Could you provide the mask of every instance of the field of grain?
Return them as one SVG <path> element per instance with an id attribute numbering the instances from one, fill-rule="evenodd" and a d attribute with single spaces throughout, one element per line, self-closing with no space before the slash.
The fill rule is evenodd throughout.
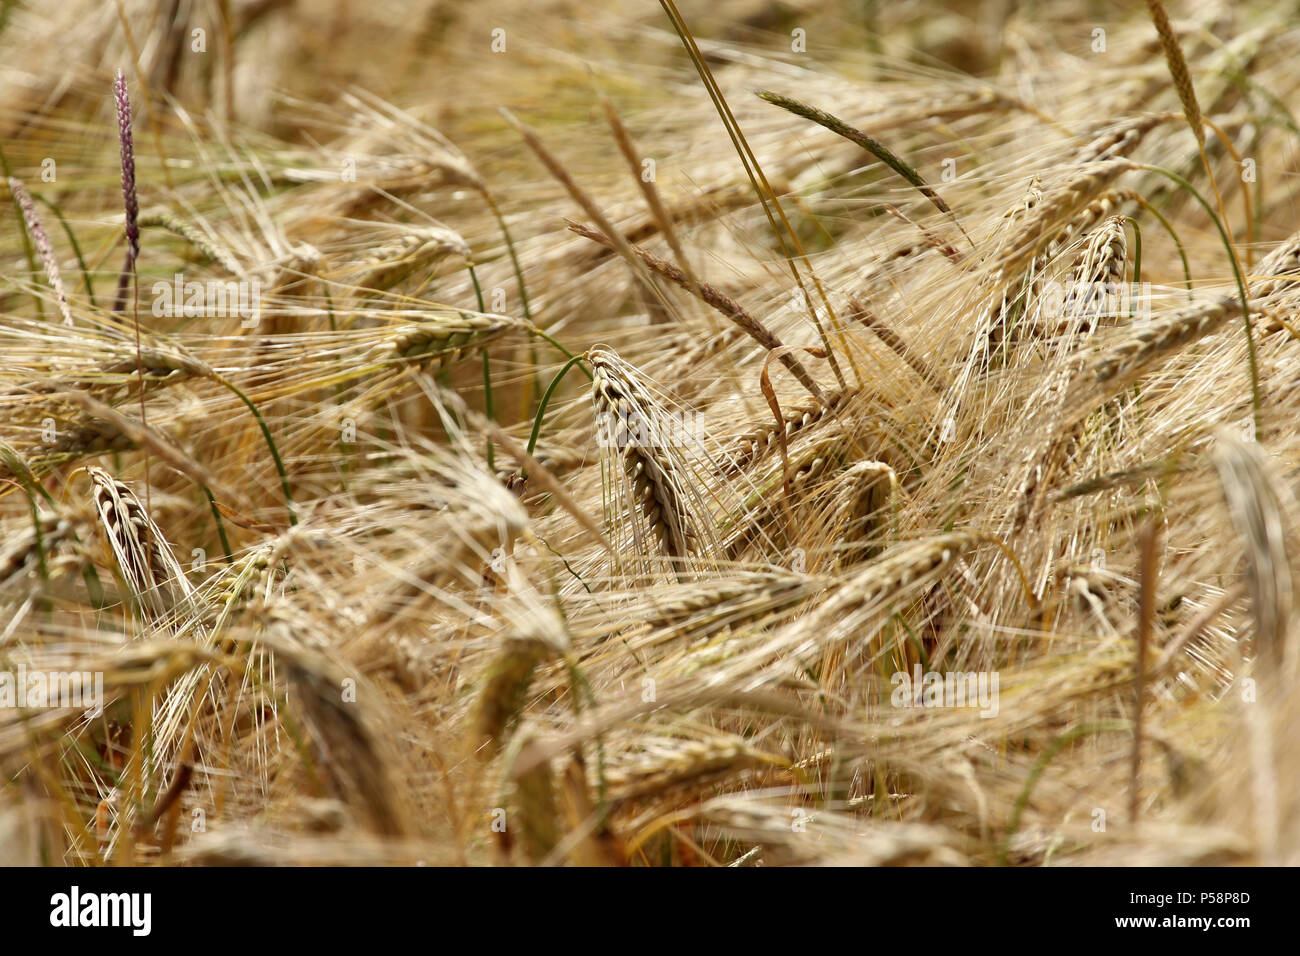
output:
<path id="1" fill-rule="evenodd" d="M 0 246 L 0 864 L 859 865 L 1300 864 L 1300 631 L 1294 617 L 1300 439 L 1300 147 L 1297 3 L 1178 4 L 777 2 L 67 0 L 0 7 L 0 139 L 9 192 Z"/>

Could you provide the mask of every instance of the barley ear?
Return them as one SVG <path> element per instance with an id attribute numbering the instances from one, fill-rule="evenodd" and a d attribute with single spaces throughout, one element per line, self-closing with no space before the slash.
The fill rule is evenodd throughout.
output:
<path id="1" fill-rule="evenodd" d="M 629 366 L 615 354 L 606 349 L 596 349 L 588 354 L 594 375 L 592 394 L 601 446 L 620 461 L 629 492 L 626 511 L 639 510 L 655 541 L 655 548 L 638 547 L 643 554 L 658 551 L 679 562 L 696 552 L 699 544 L 698 533 L 688 503 L 687 478 L 671 452 L 670 438 L 663 428 L 655 399 L 636 381 Z M 637 515 L 627 514 L 633 524 L 633 541 L 641 539 Z M 680 564 L 675 564 L 678 575 L 683 570 Z"/>
<path id="2" fill-rule="evenodd" d="M 157 625 L 173 620 L 176 613 L 186 611 L 193 600 L 194 591 L 165 537 L 131 489 L 101 469 L 91 466 L 86 471 L 91 481 L 93 504 L 101 527 L 117 566 L 135 604 L 140 607 L 147 623 Z"/>
<path id="3" fill-rule="evenodd" d="M 501 750 L 524 708 L 527 692 L 537 666 L 550 655 L 549 646 L 532 634 L 508 636 L 501 650 L 489 666 L 471 716 L 471 747 L 480 759 L 488 760 Z"/>
<path id="4" fill-rule="evenodd" d="M 1214 461 L 1233 524 L 1243 542 L 1247 568 L 1247 580 L 1251 595 L 1255 619 L 1256 659 L 1273 674 L 1277 674 L 1283 665 L 1293 601 L 1294 585 L 1288 549 L 1288 535 L 1282 503 L 1269 472 L 1267 457 L 1257 444 L 1242 441 L 1225 429 L 1216 434 Z"/>
<path id="5" fill-rule="evenodd" d="M 1161 0 L 1147 0 L 1149 13 L 1156 28 L 1163 51 L 1189 126 L 1200 147 L 1204 141 L 1203 121 L 1201 110 L 1195 93 L 1187 63 Z"/>

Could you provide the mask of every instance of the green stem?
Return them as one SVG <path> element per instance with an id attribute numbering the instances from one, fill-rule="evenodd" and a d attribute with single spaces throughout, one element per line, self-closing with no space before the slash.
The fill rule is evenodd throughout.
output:
<path id="1" fill-rule="evenodd" d="M 582 356 L 577 356 L 544 331 L 534 325 L 530 331 L 545 340 L 563 354 L 570 359 L 579 358 Z M 594 374 L 584 365 L 579 368 L 587 377 L 590 381 L 594 381 Z"/>
<path id="2" fill-rule="evenodd" d="M 1023 787 L 1015 802 L 1002 846 L 999 851 L 999 862 L 1005 865 L 1011 841 L 1019 827 L 1021 817 L 1034 788 L 1048 765 L 1064 748 L 1079 738 L 1106 731 L 1124 732 L 1132 729 L 1127 721 L 1101 721 L 1075 727 L 1057 737 L 1039 757 L 1031 769 Z"/>
<path id="3" fill-rule="evenodd" d="M 1261 411 L 1262 407 L 1256 351 L 1253 335 L 1253 325 L 1250 313 L 1246 284 L 1231 241 L 1219 217 L 1200 193 L 1183 176 L 1163 168 L 1146 164 L 1137 164 L 1136 168 L 1156 172 L 1166 176 L 1192 194 L 1204 209 L 1216 226 L 1229 257 L 1241 302 L 1244 328 L 1246 339 L 1251 386 L 1253 415 L 1256 441 L 1261 440 Z"/>
<path id="4" fill-rule="evenodd" d="M 1134 232 L 1134 239 L 1135 249 L 1134 262 L 1133 291 L 1141 292 L 1142 240 L 1140 226 L 1133 217 L 1124 216 L 1124 220 L 1129 223 Z M 1134 403 L 1140 403 L 1141 395 L 1140 385 L 1136 382 L 1133 387 Z M 1137 305 L 1133 301 L 1131 296 L 1130 320 L 1135 320 Z M 1190 294 L 1190 274 L 1188 274 L 1189 296 Z M 1138 415 L 1141 416 L 1141 408 L 1138 404 Z M 1174 235 L 1174 242 L 1178 243 L 1177 235 Z"/>
<path id="5" fill-rule="evenodd" d="M 35 497 L 26 484 L 8 479 L 0 479 L 19 488 L 27 500 L 31 514 L 40 575 L 44 590 L 48 593 L 49 577 L 45 545 L 40 523 L 40 514 Z M 44 598 L 41 604 L 45 604 Z"/>
<path id="6" fill-rule="evenodd" d="M 298 521 L 293 502 L 286 471 L 274 440 L 259 410 L 240 389 L 227 379 L 218 375 L 214 379 L 229 389 L 251 412 L 258 424 L 272 457 L 279 477 L 291 526 L 296 525 Z"/>
<path id="7" fill-rule="evenodd" d="M 1187 291 L 1189 301 L 1192 301 L 1192 282 L 1189 264 L 1182 241 L 1166 217 L 1162 214 L 1150 203 L 1139 197 L 1141 203 L 1161 224 L 1171 237 L 1175 245 L 1181 261 L 1185 279 L 1185 287 Z"/>
<path id="8" fill-rule="evenodd" d="M 582 360 L 583 356 L 574 356 L 567 362 L 555 376 L 541 398 L 527 447 L 528 454 L 532 455 L 535 449 L 545 411 L 553 394 L 568 371 L 577 363 Z"/>
<path id="9" fill-rule="evenodd" d="M 523 273 L 512 238 L 503 213 L 485 186 L 481 191 L 484 198 L 501 229 L 517 282 L 524 317 L 532 325 L 533 320 Z M 534 373 L 531 377 L 533 392 L 533 402 L 538 398 L 538 377 Z M 531 348 L 531 368 L 536 369 L 539 363 L 535 344 Z"/>
<path id="10" fill-rule="evenodd" d="M 482 354 L 485 414 L 489 420 L 495 420 L 489 349 L 483 348 Z M 468 271 L 474 287 L 478 309 L 481 314 L 486 312 L 482 291 L 473 263 L 467 262 Z M 489 471 L 495 471 L 494 454 L 494 447 L 490 437 L 485 439 L 485 450 L 486 460 Z"/>
<path id="11" fill-rule="evenodd" d="M 539 535 L 538 540 L 554 555 L 560 560 L 570 575 L 576 579 L 584 588 L 588 594 L 592 594 L 592 589 L 587 583 L 571 566 L 564 556 Z"/>
<path id="12" fill-rule="evenodd" d="M 1141 279 L 1142 253 L 1142 237 L 1140 227 L 1133 217 L 1125 217 L 1132 228 L 1134 233 L 1134 244 L 1135 248 L 1134 257 L 1134 283 L 1140 285 Z"/>
<path id="13" fill-rule="evenodd" d="M 532 318 L 525 282 L 514 244 L 503 214 L 489 192 L 485 188 L 482 193 L 491 211 L 499 224 L 515 274 L 521 300 L 522 310 L 526 319 L 531 322 Z"/>
<path id="14" fill-rule="evenodd" d="M 216 526 L 226 559 L 228 564 L 233 564 L 233 556 L 222 518 L 216 504 L 215 499 L 210 489 L 205 485 L 200 485 L 207 498 Z"/>

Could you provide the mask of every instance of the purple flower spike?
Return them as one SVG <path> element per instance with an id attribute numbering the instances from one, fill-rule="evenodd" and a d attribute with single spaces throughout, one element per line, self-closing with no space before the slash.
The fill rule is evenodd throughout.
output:
<path id="1" fill-rule="evenodd" d="M 27 230 L 41 258 L 49 282 L 55 293 L 60 311 L 65 323 L 71 326 L 72 320 L 60 272 L 51 242 L 33 201 L 24 184 L 16 178 L 10 177 L 7 182 L 22 212 Z"/>
<path id="2" fill-rule="evenodd" d="M 122 171 L 122 185 L 126 215 L 126 233 L 132 261 L 139 255 L 138 204 L 136 190 L 131 108 L 125 77 L 119 69 L 115 81 L 115 93 L 119 130 Z"/>
<path id="3" fill-rule="evenodd" d="M 117 311 L 123 310 L 129 275 L 133 272 L 139 253 L 138 201 L 136 187 L 131 107 L 124 74 L 119 70 L 116 75 L 114 89 L 119 130 L 122 176 L 122 187 L 125 211 L 126 237 L 128 246 L 126 263 L 119 282 L 117 298 Z"/>

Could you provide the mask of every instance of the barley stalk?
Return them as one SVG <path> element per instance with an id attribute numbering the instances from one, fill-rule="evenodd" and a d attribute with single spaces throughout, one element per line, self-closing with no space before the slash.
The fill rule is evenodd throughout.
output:
<path id="1" fill-rule="evenodd" d="M 408 277 L 428 269 L 440 260 L 449 256 L 470 257 L 470 248 L 463 238 L 451 229 L 439 226 L 407 226 L 383 228 L 368 224 L 369 228 L 359 234 L 368 247 L 364 254 L 341 267 L 339 271 L 357 286 L 371 293 L 392 289 Z"/>
<path id="2" fill-rule="evenodd" d="M 779 441 L 778 430 L 774 422 L 764 420 L 751 428 L 731 442 L 732 450 L 723 468 L 723 474 L 733 474 L 747 469 L 765 456 Z M 785 406 L 782 411 L 786 443 L 805 433 L 838 411 L 855 395 L 856 391 L 830 393 L 825 404 Z"/>
<path id="3" fill-rule="evenodd" d="M 961 229 L 951 209 L 932 187 L 928 185 L 912 167 L 900 159 L 883 144 L 866 134 L 850 126 L 835 116 L 791 98 L 768 91 L 757 91 L 759 98 L 819 124 L 858 145 L 881 161 L 911 185 Z"/>
<path id="4" fill-rule="evenodd" d="M 1122 217 L 1112 217 L 1091 233 L 1077 257 L 1071 272 L 1069 288 L 1062 304 L 1068 330 L 1083 332 L 1090 331 L 1097 316 L 1112 305 L 1122 303 L 1121 288 L 1127 274 L 1128 259 L 1126 234 Z"/>
<path id="5" fill-rule="evenodd" d="M 1257 264 L 1256 271 L 1262 278 L 1253 280 L 1250 287 L 1252 295 L 1261 299 L 1270 298 L 1282 299 L 1297 287 L 1296 283 L 1300 278 L 1300 233 L 1297 233 L 1276 247 Z"/>
<path id="6" fill-rule="evenodd" d="M 241 270 L 240 265 L 231 252 L 210 238 L 192 224 L 163 206 L 141 214 L 138 221 L 140 228 L 160 228 L 183 238 L 209 259 L 217 263 L 226 271 L 232 274 L 238 274 Z"/>
<path id="7" fill-rule="evenodd" d="M 1133 329 L 1127 338 L 1108 349 L 1090 363 L 1092 380 L 1114 391 L 1161 359 L 1214 332 L 1228 320 L 1242 314 L 1242 303 L 1238 297 L 1222 297 L 1214 301 L 1192 305 L 1152 321 L 1144 327 Z"/>
<path id="8" fill-rule="evenodd" d="M 446 313 L 392 334 L 389 346 L 392 352 L 404 359 L 436 357 L 440 360 L 449 360 L 466 349 L 483 344 L 500 334 L 521 328 L 515 320 L 501 316 L 482 315 L 463 311 L 456 313 Z"/>
<path id="9" fill-rule="evenodd" d="M 882 320 L 871 312 L 859 299 L 851 297 L 849 303 L 852 317 L 869 329 L 888 347 L 893 351 L 923 380 L 938 393 L 943 394 L 947 388 L 943 377 L 936 371 L 928 366 L 900 336 Z"/>
<path id="10" fill-rule="evenodd" d="M 699 284 L 691 269 L 689 261 L 673 226 L 674 218 L 667 210 L 660 197 L 653 178 L 644 175 L 641 158 L 636 146 L 613 105 L 607 98 L 601 97 L 607 121 L 614 136 L 615 141 L 643 195 L 653 221 L 668 243 L 680 267 L 690 283 L 693 291 L 698 295 Z"/>
<path id="11" fill-rule="evenodd" d="M 882 544 L 873 540 L 884 523 L 878 517 L 887 507 L 897 507 L 899 491 L 898 477 L 895 470 L 882 462 L 856 462 L 836 478 L 834 514 L 838 535 L 836 543 L 840 567 L 848 567 L 866 560 L 880 553 Z"/>
<path id="12" fill-rule="evenodd" d="M 750 315 L 736 302 L 706 283 L 702 283 L 697 287 L 701 298 L 734 323 L 743 331 L 770 351 L 784 349 L 782 342 L 764 326 Z M 633 246 L 632 251 L 657 273 L 664 276 L 685 289 L 692 290 L 691 280 L 680 269 L 639 247 Z M 799 382 L 819 401 L 825 403 L 826 397 L 820 386 L 815 382 L 796 358 L 788 352 L 782 351 L 779 359 Z M 571 221 L 567 221 L 568 227 L 576 233 L 604 245 L 612 246 L 612 242 L 606 235 Z"/>
<path id="13" fill-rule="evenodd" d="M 1016 234 L 1011 247 L 1004 255 L 1001 271 L 1003 275 L 1016 274 L 1047 247 L 1060 225 L 1081 212 L 1116 178 L 1132 166 L 1126 159 L 1106 159 L 1086 163 L 1035 206 Z"/>
<path id="14" fill-rule="evenodd" d="M 1187 63 L 1162 3 L 1158 0 L 1147 0 L 1147 6 L 1152 20 L 1156 28 L 1163 51 L 1190 129 L 1200 145 L 1204 139 L 1202 115 L 1195 93 Z"/>
<path id="15" fill-rule="evenodd" d="M 749 768 L 783 762 L 754 748 L 741 738 L 715 736 L 693 741 L 647 739 L 642 741 L 643 752 L 607 770 L 606 781 L 613 801 L 630 800 L 651 794 L 660 795 L 673 790 L 705 787 L 721 776 L 730 776 Z"/>
<path id="16" fill-rule="evenodd" d="M 1051 241 L 1046 246 L 1037 263 L 1039 268 L 1052 260 L 1071 242 L 1078 236 L 1090 231 L 1097 223 L 1115 217 L 1122 207 L 1137 202 L 1138 194 L 1130 189 L 1118 188 L 1106 191 L 1078 212 L 1069 222 L 1062 226 Z"/>

